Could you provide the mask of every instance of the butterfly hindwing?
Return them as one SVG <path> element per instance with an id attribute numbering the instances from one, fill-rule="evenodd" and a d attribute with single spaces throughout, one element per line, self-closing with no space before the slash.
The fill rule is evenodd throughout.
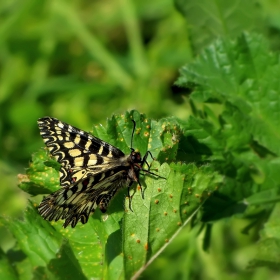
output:
<path id="1" fill-rule="evenodd" d="M 84 224 L 88 221 L 89 215 L 98 207 L 102 212 L 106 212 L 109 203 L 119 189 L 127 184 L 127 174 L 126 170 L 118 171 L 116 169 L 117 173 L 113 174 L 110 170 L 111 175 L 106 176 L 100 181 L 95 182 L 99 178 L 90 177 L 70 187 L 63 188 L 48 196 L 42 201 L 39 207 L 39 212 L 45 219 L 50 221 L 53 220 L 65 219 L 64 227 L 66 227 L 70 224 L 74 228 L 79 220 Z"/>

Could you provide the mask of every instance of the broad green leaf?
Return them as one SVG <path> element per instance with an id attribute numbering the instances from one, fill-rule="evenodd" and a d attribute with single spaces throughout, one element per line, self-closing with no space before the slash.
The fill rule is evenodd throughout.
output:
<path id="1" fill-rule="evenodd" d="M 223 179 L 210 168 L 205 166 L 198 168 L 194 165 L 176 164 L 167 165 L 166 163 L 159 167 L 155 163 L 159 171 L 159 175 L 167 179 L 159 178 L 156 180 L 150 177 L 146 178 L 145 199 L 142 200 L 139 190 L 133 199 L 135 212 L 126 211 L 124 216 L 123 227 L 123 246 L 125 273 L 126 279 L 137 278 L 140 274 L 159 254 L 172 240 L 193 215 L 221 182 Z"/>
<path id="2" fill-rule="evenodd" d="M 257 35 L 243 34 L 238 39 L 233 41 L 223 40 L 218 40 L 211 46 L 205 49 L 195 61 L 181 69 L 181 76 L 178 81 L 178 84 L 188 86 L 195 83 L 197 88 L 205 89 L 208 94 L 201 95 L 200 91 L 196 92 L 191 96 L 193 100 L 208 102 L 210 98 L 214 97 L 221 103 L 225 105 L 225 109 L 221 116 L 226 125 L 223 126 L 223 133 L 230 137 L 225 144 L 231 145 L 225 148 L 232 148 L 237 149 L 249 144 L 253 140 L 273 153 L 280 154 L 279 144 L 280 136 L 277 132 L 276 128 L 279 124 L 280 112 L 278 106 L 280 85 L 278 79 L 280 74 L 279 57 L 269 51 L 268 44 L 263 37 Z M 221 137 L 218 133 L 215 137 Z"/>
<path id="3" fill-rule="evenodd" d="M 31 262 L 33 266 L 46 266 L 52 258 L 56 258 L 56 253 L 59 249 L 62 241 L 62 236 L 54 230 L 54 228 L 47 222 L 40 218 L 35 208 L 30 204 L 26 210 L 24 214 L 24 221 L 15 220 L 0 218 L 4 224 L 12 233 L 17 240 L 20 248 L 27 255 Z"/>
<path id="4" fill-rule="evenodd" d="M 69 246 L 68 242 L 64 242 L 59 251 L 57 254 L 57 258 L 51 260 L 48 265 L 48 270 L 52 272 L 58 280 L 59 279 L 67 279 L 71 280 L 78 279 L 84 280 L 88 279 L 84 274 L 81 268 L 80 264 L 73 253 L 72 248 Z"/>
<path id="5" fill-rule="evenodd" d="M 178 149 L 178 140 L 175 136 L 180 136 L 180 130 L 178 122 L 175 118 L 170 118 L 162 119 L 159 121 L 150 120 L 144 115 L 136 111 L 126 112 L 126 115 L 114 116 L 107 121 L 107 129 L 101 126 L 95 126 L 94 129 L 93 134 L 105 141 L 116 146 L 126 154 L 130 153 L 133 124 L 132 120 L 136 120 L 136 128 L 132 142 L 132 148 L 140 151 L 143 157 L 148 150 L 152 153 L 153 157 L 157 158 L 161 162 L 166 162 L 174 160 Z M 167 158 L 167 153 L 170 158 Z"/>
<path id="6" fill-rule="evenodd" d="M 113 275 L 119 275 L 122 271 L 122 261 L 120 243 L 115 243 L 114 238 L 121 239 L 120 230 L 120 224 L 123 213 L 122 205 L 122 196 L 116 198 L 111 205 L 109 211 L 103 216 L 98 209 L 90 218 L 87 224 L 83 225 L 79 223 L 75 228 L 62 228 L 62 222 L 52 222 L 52 225 L 65 237 L 68 242 L 66 249 L 70 246 L 73 253 L 73 258 L 79 263 L 84 275 L 88 278 L 108 278 L 107 275 L 110 272 L 109 267 L 111 261 L 117 262 L 113 267 Z M 117 260 L 121 258 L 121 262 Z"/>

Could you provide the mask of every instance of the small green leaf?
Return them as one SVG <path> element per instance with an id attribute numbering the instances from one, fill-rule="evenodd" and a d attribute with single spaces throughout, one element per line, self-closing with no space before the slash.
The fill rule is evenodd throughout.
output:
<path id="1" fill-rule="evenodd" d="M 38 214 L 37 210 L 30 204 L 26 210 L 24 214 L 24 221 L 15 220 L 0 218 L 4 224 L 11 232 L 17 240 L 20 248 L 30 260 L 33 266 L 46 266 L 52 258 L 56 258 L 56 253 L 59 249 L 62 241 L 62 236 L 51 226 L 49 222 L 43 220 Z"/>
<path id="2" fill-rule="evenodd" d="M 29 167 L 26 171 L 26 175 L 18 175 L 19 179 L 19 187 L 24 191 L 32 195 L 42 194 L 49 193 L 56 191 L 59 187 L 59 173 L 57 167 L 58 163 L 50 159 L 48 151 L 42 149 L 32 155 L 32 161 Z"/>
<path id="3" fill-rule="evenodd" d="M 0 274 L 2 279 L 7 279 L 14 280 L 18 279 L 15 269 L 11 266 L 7 257 L 5 253 L 0 248 Z"/>
<path id="4" fill-rule="evenodd" d="M 70 279 L 68 280 L 74 279 L 72 280 L 79 279 L 84 280 L 89 278 L 86 278 L 82 271 L 79 263 L 72 251 L 72 249 L 67 242 L 64 242 L 61 247 L 58 253 L 57 252 L 57 257 L 56 259 L 52 259 L 48 265 L 48 269 L 59 279 Z M 64 268 L 67 267 L 67 269 Z"/>
<path id="5" fill-rule="evenodd" d="M 279 221 L 280 209 L 280 205 L 278 202 L 271 214 L 269 219 L 261 233 L 261 238 L 257 244 L 257 253 L 254 259 L 250 262 L 249 267 L 254 268 L 261 266 L 267 266 L 274 269 L 279 267 L 280 263 L 280 233 L 279 235 L 280 229 Z"/>

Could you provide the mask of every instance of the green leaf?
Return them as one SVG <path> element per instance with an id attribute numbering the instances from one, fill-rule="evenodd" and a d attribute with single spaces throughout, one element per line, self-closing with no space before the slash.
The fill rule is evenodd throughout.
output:
<path id="1" fill-rule="evenodd" d="M 264 229 L 261 232 L 261 238 L 257 244 L 257 250 L 255 258 L 250 262 L 249 267 L 254 268 L 262 266 L 267 266 L 274 269 L 279 268 L 280 262 L 280 235 L 279 233 L 280 227 L 279 223 L 280 205 L 278 202 L 271 214 L 269 219 L 265 225 Z"/>
<path id="2" fill-rule="evenodd" d="M 221 183 L 222 179 L 218 174 L 213 173 L 211 168 L 204 166 L 198 169 L 195 165 L 175 164 L 167 165 L 166 163 L 160 166 L 156 163 L 152 165 L 159 169 L 159 175 L 167 179 L 158 178 L 157 180 L 150 177 L 146 178 L 145 198 L 143 201 L 139 192 L 133 198 L 134 212 L 126 211 L 123 222 L 123 246 L 125 273 L 126 279 L 130 279 L 132 276 L 136 278 L 162 251 L 175 237 L 185 224 L 186 225 L 201 206 L 205 199 L 209 197 L 217 185 Z"/>
<path id="3" fill-rule="evenodd" d="M 196 84 L 198 88 L 205 89 L 208 94 L 202 95 L 199 90 L 192 95 L 193 100 L 206 102 L 214 97 L 226 106 L 222 115 L 223 121 L 231 125 L 223 128 L 223 132 L 232 137 L 228 142 L 233 144 L 225 148 L 235 148 L 249 144 L 252 139 L 260 145 L 265 147 L 273 153 L 279 154 L 280 150 L 278 143 L 280 139 L 280 136 L 275 128 L 278 124 L 279 114 L 278 106 L 274 102 L 278 100 L 278 94 L 280 87 L 278 80 L 280 72 L 280 67 L 278 61 L 278 56 L 270 53 L 267 42 L 260 35 L 254 35 L 244 34 L 234 41 L 222 40 L 218 40 L 210 47 L 203 51 L 196 61 L 181 69 L 181 76 L 177 83 L 182 86 L 188 86 L 192 84 Z"/>
<path id="4" fill-rule="evenodd" d="M 5 253 L 4 253 L 1 248 L 0 253 L 0 274 L 2 279 L 7 279 L 14 280 L 18 279 L 17 276 L 16 272 L 12 266 L 9 262 L 9 261 Z"/>
<path id="5" fill-rule="evenodd" d="M 24 191 L 32 195 L 42 194 L 49 193 L 56 191 L 59 187 L 59 176 L 57 167 L 58 163 L 53 160 L 50 160 L 48 151 L 42 149 L 36 153 L 32 154 L 32 161 L 29 167 L 26 171 L 26 175 L 18 175 L 19 181 L 19 187 Z"/>
<path id="6" fill-rule="evenodd" d="M 224 174 L 224 186 L 212 197 L 216 199 L 212 204 L 210 200 L 206 202 L 207 212 L 207 220 L 215 219 L 243 212 L 246 208 L 243 199 L 248 199 L 258 191 L 276 188 L 279 180 L 279 159 L 274 157 L 280 153 L 279 145 L 280 137 L 277 127 L 279 122 L 278 95 L 280 88 L 279 80 L 280 68 L 277 55 L 273 54 L 269 51 L 267 42 L 259 35 L 245 33 L 235 40 L 231 41 L 224 39 L 217 40 L 213 45 L 205 49 L 197 59 L 181 69 L 181 75 L 177 82 L 178 85 L 194 89 L 191 99 L 194 108 L 200 107 L 196 114 L 202 117 L 193 117 L 186 122 L 183 137 L 186 141 L 182 142 L 180 147 L 188 153 L 193 154 L 195 160 L 209 160 L 213 162 L 216 171 L 220 174 Z M 207 104 L 207 110 L 203 110 L 200 103 Z M 212 206 L 216 204 L 216 209 Z"/>
<path id="7" fill-rule="evenodd" d="M 120 210 L 122 205 L 119 197 L 116 197 L 110 206 L 109 213 L 103 216 L 98 209 L 85 225 L 78 223 L 75 228 L 62 228 L 62 222 L 52 222 L 52 224 L 62 235 L 68 242 L 66 249 L 70 247 L 73 253 L 74 254 L 70 257 L 77 262 L 81 268 L 84 275 L 88 278 L 94 277 L 95 278 L 99 278 L 103 275 L 105 277 L 109 272 L 116 276 L 122 273 L 122 261 L 119 263 L 118 258 L 122 260 L 120 247 L 116 243 L 114 238 L 120 239 L 122 237 L 118 233 L 120 230 L 120 222 L 123 214 Z M 112 266 L 110 271 L 109 268 L 110 263 L 106 262 L 112 258 L 115 262 Z M 114 240 L 114 246 L 111 239 L 112 237 Z"/>
<path id="8" fill-rule="evenodd" d="M 175 2 L 178 10 L 185 16 L 190 27 L 190 35 L 192 39 L 192 44 L 195 51 L 201 50 L 204 47 L 211 43 L 214 38 L 223 37 L 233 38 L 239 35 L 245 30 L 250 31 L 261 31 L 264 27 L 264 21 L 260 20 L 262 17 L 261 11 L 254 1 L 245 1 L 241 2 L 237 0 L 229 1 L 231 2 L 220 0 L 204 0 L 200 1 L 190 0 L 176 0 Z"/>
<path id="9" fill-rule="evenodd" d="M 51 259 L 56 257 L 56 253 L 59 249 L 62 241 L 62 236 L 57 232 L 54 229 L 49 223 L 40 218 L 36 209 L 30 204 L 26 210 L 24 214 L 24 221 L 13 220 L 6 218 L 0 218 L 4 224 L 12 233 L 17 240 L 18 244 L 21 249 L 29 259 L 33 266 L 46 266 Z"/>
<path id="10" fill-rule="evenodd" d="M 180 128 L 178 122 L 175 118 L 166 118 L 159 121 L 150 120 L 144 115 L 136 111 L 126 112 L 126 115 L 114 116 L 107 121 L 107 129 L 101 126 L 95 126 L 93 132 L 94 135 L 107 142 L 117 147 L 127 154 L 130 153 L 133 124 L 132 120 L 136 121 L 136 129 L 134 135 L 132 144 L 133 148 L 140 151 L 142 156 L 149 150 L 155 158 L 156 158 L 161 162 L 172 162 L 176 157 L 178 146 L 178 140 L 173 138 L 177 135 L 180 136 Z M 169 159 L 166 155 L 170 157 Z"/>
<path id="11" fill-rule="evenodd" d="M 223 183 L 219 185 L 217 191 L 203 204 L 203 212 L 202 221 L 210 222 L 235 215 L 248 219 L 248 224 L 242 232 L 248 233 L 250 229 L 261 225 L 273 208 L 274 203 L 279 203 L 280 199 L 279 192 L 279 170 L 280 166 L 279 157 L 280 152 L 279 145 L 280 138 L 279 129 L 279 95 L 280 89 L 279 78 L 280 74 L 279 55 L 271 53 L 265 39 L 260 35 L 244 33 L 235 40 L 220 39 L 206 49 L 191 63 L 182 68 L 177 84 L 193 90 L 189 100 L 195 115 L 180 125 L 184 127 L 182 138 L 186 140 L 179 143 L 179 147 L 185 151 L 185 155 L 179 155 L 183 159 L 189 157 L 203 164 L 210 161 L 213 170 L 223 177 Z M 278 259 L 279 240 L 277 235 L 269 233 L 262 237 L 258 245 L 258 256 L 250 262 L 250 267 L 266 266 L 275 268 L 279 266 Z M 266 226 L 266 234 L 268 228 L 272 228 L 270 221 Z M 270 219 L 278 215 L 273 213 Z M 277 223 L 275 219 L 275 229 L 277 229 Z"/>
<path id="12" fill-rule="evenodd" d="M 40 267 L 37 267 L 37 269 L 34 269 L 28 257 L 21 251 L 16 252 L 16 253 L 24 255 L 25 259 L 22 259 L 18 260 L 13 257 L 13 263 L 19 277 L 19 279 L 24 280 L 33 279 L 31 278 L 37 279 L 39 279 L 34 276 L 36 276 L 37 270 Z M 42 277 L 44 277 L 43 274 Z"/>
<path id="13" fill-rule="evenodd" d="M 87 279 L 83 273 L 81 269 L 81 267 L 74 254 L 73 253 L 72 249 L 67 242 L 64 242 L 61 247 L 58 253 L 57 252 L 57 257 L 56 259 L 52 259 L 48 265 L 48 269 L 59 279 L 70 279 L 68 280 L 75 279 L 79 279 L 83 280 Z M 67 267 L 67 269 L 64 268 Z"/>

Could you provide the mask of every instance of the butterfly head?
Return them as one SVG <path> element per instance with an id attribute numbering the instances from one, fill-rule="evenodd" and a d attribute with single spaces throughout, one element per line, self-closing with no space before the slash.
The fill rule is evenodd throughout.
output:
<path id="1" fill-rule="evenodd" d="M 138 151 L 137 153 L 134 149 L 131 149 L 131 151 L 130 158 L 133 163 L 142 163 L 142 160 L 141 155 Z"/>

